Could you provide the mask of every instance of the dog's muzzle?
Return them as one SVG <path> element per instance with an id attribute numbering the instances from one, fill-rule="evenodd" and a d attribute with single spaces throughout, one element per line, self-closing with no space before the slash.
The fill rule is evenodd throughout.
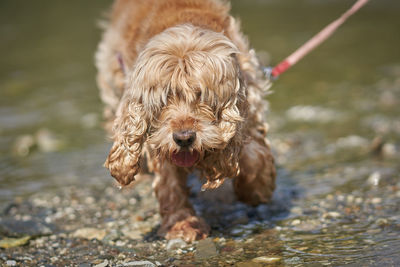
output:
<path id="1" fill-rule="evenodd" d="M 176 165 L 182 167 L 190 167 L 192 166 L 198 161 L 199 157 L 199 152 L 195 150 L 190 151 L 188 148 L 193 144 L 196 139 L 196 134 L 194 131 L 188 130 L 183 130 L 185 131 L 174 132 L 173 134 L 173 138 L 174 142 L 182 149 L 178 152 L 176 152 L 171 155 L 171 161 Z"/>
<path id="2" fill-rule="evenodd" d="M 192 145 L 194 142 L 196 138 L 196 134 L 194 131 L 188 130 L 183 130 L 185 131 L 174 132 L 173 135 L 173 139 L 177 145 L 178 145 L 182 148 L 186 148 Z"/>

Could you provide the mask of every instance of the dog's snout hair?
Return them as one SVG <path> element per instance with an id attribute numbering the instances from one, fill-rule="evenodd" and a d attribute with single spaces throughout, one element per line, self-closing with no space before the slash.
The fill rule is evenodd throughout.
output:
<path id="1" fill-rule="evenodd" d="M 185 148 L 191 146 L 194 142 L 196 138 L 196 132 L 195 132 L 191 130 L 183 130 L 185 131 L 174 132 L 173 135 L 173 139 L 177 145 L 178 145 L 182 148 Z"/>

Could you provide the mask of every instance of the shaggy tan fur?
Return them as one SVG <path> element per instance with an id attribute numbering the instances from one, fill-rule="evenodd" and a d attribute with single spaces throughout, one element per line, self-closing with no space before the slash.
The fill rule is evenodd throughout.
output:
<path id="1" fill-rule="evenodd" d="M 186 186 L 186 175 L 197 168 L 207 180 L 202 189 L 212 189 L 222 184 L 225 178 L 233 178 L 235 192 L 240 200 L 253 205 L 269 201 L 275 186 L 275 170 L 266 135 L 268 128 L 264 118 L 267 105 L 263 99 L 270 84 L 264 79 L 254 52 L 248 48 L 247 42 L 239 30 L 239 26 L 229 14 L 229 5 L 221 0 L 116 0 L 96 56 L 98 75 L 97 80 L 105 107 L 104 113 L 108 123 L 106 128 L 112 133 L 114 142 L 105 165 L 120 184 L 124 186 L 130 184 L 141 170 L 143 162 L 147 159 L 147 165 L 155 174 L 154 189 L 160 204 L 160 210 L 163 220 L 160 233 L 170 239 L 180 237 L 188 241 L 205 238 L 210 230 L 204 221 L 197 217 L 188 199 L 188 190 Z"/>

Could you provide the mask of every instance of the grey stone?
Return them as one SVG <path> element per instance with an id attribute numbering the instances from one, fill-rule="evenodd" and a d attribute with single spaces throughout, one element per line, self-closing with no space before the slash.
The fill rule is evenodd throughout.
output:
<path id="1" fill-rule="evenodd" d="M 120 266 L 128 266 L 145 267 L 156 267 L 157 265 L 149 261 L 131 261 L 133 262 L 128 262 L 121 264 L 123 265 L 117 265 Z"/>
<path id="2" fill-rule="evenodd" d="M 179 238 L 177 239 L 173 239 L 169 240 L 166 246 L 166 249 L 169 250 L 174 250 L 176 249 L 185 247 L 187 244 L 186 242 Z"/>
<path id="3" fill-rule="evenodd" d="M 17 220 L 13 218 L 0 218 L 0 235 L 11 237 L 15 236 L 19 237 L 28 235 L 29 236 L 36 236 L 49 235 L 53 233 L 55 226 L 51 224 L 45 223 L 45 222 L 35 218 L 27 220 Z"/>
<path id="4" fill-rule="evenodd" d="M 105 260 L 101 263 L 94 266 L 95 267 L 104 267 L 108 266 L 109 263 L 107 259 Z"/>
<path id="5" fill-rule="evenodd" d="M 16 264 L 17 264 L 15 260 L 7 260 L 6 263 L 7 266 L 16 266 Z"/>
<path id="6" fill-rule="evenodd" d="M 216 247 L 214 243 L 210 238 L 205 238 L 207 239 L 201 240 L 199 241 L 196 247 L 195 255 L 196 259 L 207 259 L 211 257 L 217 256 L 218 254 Z"/>

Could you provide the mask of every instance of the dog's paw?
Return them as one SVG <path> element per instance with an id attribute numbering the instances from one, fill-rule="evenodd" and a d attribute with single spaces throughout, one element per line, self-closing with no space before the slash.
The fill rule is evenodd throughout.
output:
<path id="1" fill-rule="evenodd" d="M 176 222 L 168 231 L 165 237 L 167 239 L 173 239 L 180 238 L 184 240 L 185 242 L 189 243 L 195 240 L 199 240 L 204 239 L 209 235 L 210 228 L 205 221 L 201 218 L 195 216 L 191 216 L 181 221 Z"/>

